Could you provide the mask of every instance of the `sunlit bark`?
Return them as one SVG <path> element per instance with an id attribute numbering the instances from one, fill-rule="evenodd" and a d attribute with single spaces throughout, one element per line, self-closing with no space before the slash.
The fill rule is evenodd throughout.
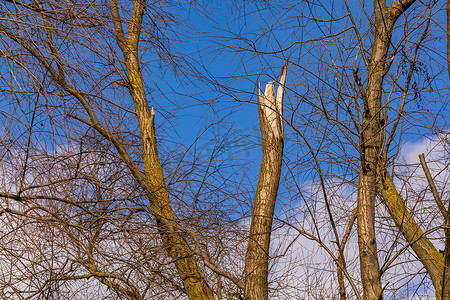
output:
<path id="1" fill-rule="evenodd" d="M 436 290 L 436 295 L 440 295 L 442 275 L 444 262 L 442 256 L 425 235 L 406 207 L 404 201 L 398 193 L 390 175 L 384 170 L 379 186 L 379 189 L 385 203 L 394 222 L 424 266 L 432 280 Z"/>
<path id="2" fill-rule="evenodd" d="M 398 18 L 414 1 L 393 2 L 391 7 L 387 6 L 386 1 L 373 0 L 375 20 L 375 31 L 368 68 L 368 74 L 366 91 L 363 95 L 364 107 L 360 138 L 360 148 L 361 160 L 358 195 L 358 241 L 360 257 L 361 276 L 364 294 L 364 299 L 369 300 L 382 298 L 381 274 L 378 260 L 375 230 L 375 205 L 377 193 L 376 188 L 378 178 L 377 169 L 382 160 L 383 147 L 386 139 L 385 120 L 383 113 L 382 97 L 383 93 L 383 82 L 386 71 L 387 54 L 391 43 L 391 38 L 394 25 Z"/>
<path id="3" fill-rule="evenodd" d="M 274 83 L 268 83 L 264 91 L 264 95 L 260 95 L 260 87 L 258 78 L 258 103 L 263 155 L 252 213 L 250 233 L 245 261 L 245 298 L 251 300 L 259 300 L 268 299 L 268 270 L 270 243 L 273 217 L 278 188 L 281 172 L 284 138 L 283 125 L 283 115 L 282 108 L 283 104 L 284 86 L 286 78 L 287 64 L 282 69 L 279 82 L 280 84 L 275 98 Z"/>
<path id="4" fill-rule="evenodd" d="M 174 262 L 187 294 L 190 299 L 214 299 L 213 293 L 208 286 L 192 250 L 177 228 L 171 204 L 165 186 L 163 171 L 158 157 L 154 121 L 154 113 L 153 108 L 150 110 L 145 91 L 138 53 L 139 38 L 142 24 L 142 20 L 146 4 L 146 0 L 138 0 L 134 2 L 132 18 L 128 28 L 128 37 L 125 36 L 116 0 L 109 0 L 118 44 L 123 54 L 128 76 L 128 88 L 133 101 L 139 125 L 144 160 L 145 178 L 151 188 L 149 198 L 152 212 L 156 219 L 158 227 L 165 249 Z"/>

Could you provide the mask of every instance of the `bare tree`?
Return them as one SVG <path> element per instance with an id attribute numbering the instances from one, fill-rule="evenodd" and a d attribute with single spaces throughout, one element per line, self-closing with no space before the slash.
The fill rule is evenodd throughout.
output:
<path id="1" fill-rule="evenodd" d="M 2 129 L 1 256 L 5 261 L 0 284 L 2 298 L 70 298 L 92 290 L 91 298 L 145 299 L 149 298 L 230 299 L 307 298 L 374 299 L 408 296 L 419 287 L 432 283 L 438 299 L 447 299 L 449 245 L 440 254 L 437 244 L 448 241 L 447 199 L 426 202 L 426 187 L 417 193 L 409 191 L 415 177 L 402 165 L 400 155 L 405 140 L 446 132 L 447 96 L 440 85 L 445 46 L 436 44 L 449 33 L 440 25 L 445 4 L 434 1 L 375 1 L 358 5 L 344 1 L 338 8 L 319 1 L 297 2 L 236 3 L 238 19 L 225 21 L 220 48 L 198 50 L 203 54 L 197 62 L 177 47 L 177 41 L 200 33 L 194 30 L 186 32 L 189 21 L 182 16 L 199 13 L 205 19 L 211 18 L 219 32 L 221 23 L 214 10 L 170 0 L 153 3 L 144 0 L 84 2 L 42 0 L 24 1 L 8 0 L 0 4 L 1 68 L 1 94 L 9 102 L 1 108 Z M 234 133 L 225 118 L 240 115 L 234 108 L 223 118 L 224 103 L 243 103 L 259 113 L 259 134 Z M 188 130 L 174 134 L 176 122 L 194 106 L 197 111 L 213 111 L 212 115 L 199 113 L 203 128 L 186 147 L 175 141 L 192 133 Z M 209 73 L 207 61 L 216 59 L 231 50 L 237 71 L 220 79 Z M 262 162 L 258 167 L 237 150 L 240 142 L 262 151 Z M 164 75 L 187 79 L 172 89 L 175 96 L 158 92 Z M 256 93 L 249 93 L 255 87 L 256 69 L 280 84 L 275 96 L 275 83 L 269 83 L 262 95 L 258 80 Z M 201 97 L 197 87 L 208 86 L 207 97 Z M 243 26 L 233 33 L 227 21 Z M 235 149 L 239 159 L 225 153 L 226 149 Z M 280 77 L 273 75 L 285 61 Z M 404 267 L 404 276 L 393 274 Z M 287 63 L 290 77 L 286 85 Z M 432 214 L 437 206 L 442 214 Z"/>
<path id="2" fill-rule="evenodd" d="M 138 51 L 146 3 L 142 1 L 135 1 L 132 7 L 121 7 L 117 1 L 89 6 L 82 5 L 71 7 L 71 3 L 36 2 L 30 3 L 11 1 L 3 6 L 5 13 L 4 23 L 0 27 L 0 33 L 10 42 L 14 43 L 28 60 L 17 59 L 13 54 L 4 56 L 13 63 L 23 67 L 24 72 L 31 76 L 35 67 L 46 76 L 41 80 L 48 80 L 52 88 L 56 88 L 59 100 L 69 97 L 69 105 L 64 113 L 69 117 L 82 123 L 94 130 L 113 147 L 115 153 L 144 192 L 148 201 L 148 212 L 154 216 L 163 247 L 176 267 L 185 293 L 192 299 L 213 299 L 213 293 L 204 277 L 193 251 L 176 222 L 166 189 L 163 173 L 157 153 L 153 110 L 149 106 L 144 88 Z M 103 101 L 114 104 L 125 113 L 133 115 L 140 132 L 139 142 L 142 152 L 139 156 L 143 162 L 144 172 L 141 171 L 132 151 L 125 144 L 116 128 L 108 128 L 108 112 L 104 110 Z M 102 283 L 133 299 L 139 299 L 143 297 L 134 286 L 127 284 L 128 280 L 105 274 L 99 270 L 99 265 L 93 256 L 93 243 L 99 236 L 106 222 L 99 218 L 89 226 L 99 227 L 94 232 L 91 240 L 86 247 L 88 258 L 79 261 L 90 273 Z M 110 78 L 100 77 L 80 78 L 86 70 L 81 68 L 82 63 L 89 67 L 90 61 L 71 61 L 75 58 L 67 53 L 77 46 L 81 46 L 95 57 L 101 58 L 114 74 Z M 113 100 L 107 99 L 108 95 L 99 95 L 99 89 L 105 89 L 119 80 L 123 82 L 133 102 L 134 110 L 122 107 Z M 27 198 L 25 194 L 24 178 L 17 192 L 2 195 L 20 201 Z M 22 16 L 29 19 L 31 25 L 22 27 L 14 19 Z M 120 11 L 129 9 L 130 16 L 126 22 L 121 18 Z M 28 153 L 33 149 L 27 149 L 23 178 L 27 175 Z M 37 90 L 45 90 L 44 95 L 49 93 L 47 88 L 37 80 Z M 100 52 L 97 47 L 109 49 L 110 53 Z M 31 133 L 35 128 L 32 121 L 28 128 Z M 96 43 L 95 38 L 105 38 L 102 43 Z M 97 85 L 104 80 L 108 80 L 108 85 Z M 115 43 L 121 52 L 115 52 L 115 47 L 111 42 Z M 81 34 L 82 39 L 71 39 Z M 123 281 L 127 287 L 116 282 Z M 77 30 L 76 34 L 72 35 L 71 30 Z M 104 11 L 103 7 L 107 7 L 110 11 Z M 63 107 L 64 102 L 60 102 L 59 107 Z M 76 79 L 84 80 L 81 84 Z M 11 67 L 11 77 L 14 71 Z M 47 107 L 52 104 L 44 103 Z M 32 190 L 32 186 L 25 189 Z M 34 26 L 38 31 L 33 31 Z M 70 41 L 68 46 L 65 41 Z M 127 26 L 124 30 L 124 22 Z"/>
<path id="3" fill-rule="evenodd" d="M 341 298 L 346 293 L 339 270 L 348 269 L 344 259 L 339 259 L 332 252 L 342 253 L 339 245 L 351 223 L 351 209 L 332 211 L 333 207 L 345 202 L 331 197 L 330 184 L 339 180 L 356 194 L 357 187 L 359 264 L 361 285 L 365 299 L 379 299 L 385 292 L 400 291 L 388 276 L 389 270 L 406 257 L 405 249 L 412 249 L 432 282 L 438 299 L 442 297 L 444 258 L 432 240 L 433 232 L 443 228 L 422 222 L 428 211 L 415 211 L 411 205 L 419 201 L 409 194 L 408 200 L 396 177 L 402 173 L 399 158 L 403 142 L 419 132 L 430 135 L 444 133 L 447 125 L 444 112 L 448 112 L 448 94 L 438 92 L 443 70 L 445 46 L 434 42 L 447 36 L 446 29 L 436 24 L 443 24 L 444 5 L 433 2 L 397 1 L 390 3 L 383 1 L 364 2 L 359 6 L 344 1 L 344 11 L 319 1 L 313 3 L 293 5 L 287 2 L 279 7 L 292 11 L 281 17 L 263 23 L 263 33 L 236 37 L 248 45 L 249 53 L 268 59 L 291 57 L 291 74 L 297 74 L 297 86 L 292 85 L 291 102 L 285 109 L 285 117 L 298 138 L 298 148 L 306 146 L 304 151 L 314 162 L 316 176 L 304 176 L 303 182 L 312 177 L 321 183 L 321 198 L 336 248 L 329 246 L 330 254 L 337 265 Z M 316 217 L 312 231 L 315 240 L 324 247 L 325 240 L 319 228 L 320 217 L 309 206 L 307 212 Z M 284 36 L 279 28 L 281 22 L 294 36 Z M 290 167 L 300 175 L 312 167 L 302 168 Z M 345 218 L 349 222 L 337 223 L 335 218 Z M 440 55 L 427 55 L 430 48 Z M 302 157 L 298 153 L 284 157 Z M 411 278 L 418 276 L 419 272 L 410 274 Z M 300 186 L 299 180 L 291 180 Z"/>
<path id="4" fill-rule="evenodd" d="M 32 105 L 34 101 L 24 102 L 21 95 L 37 95 L 32 120 L 24 123 L 23 129 L 29 139 L 18 148 L 10 147 L 9 151 L 25 151 L 19 155 L 21 179 L 18 186 L 1 193 L 2 198 L 16 201 L 13 208 L 5 202 L 3 212 L 28 220 L 34 220 L 58 231 L 64 238 L 66 247 L 61 245 L 51 249 L 64 249 L 65 265 L 58 267 L 61 273 L 41 285 L 46 288 L 52 282 L 66 282 L 94 278 L 120 296 L 132 299 L 145 298 L 155 279 L 185 294 L 191 299 L 211 299 L 221 296 L 220 286 L 212 287 L 219 281 L 207 279 L 205 273 L 221 275 L 239 289 L 245 287 L 240 278 L 218 266 L 210 257 L 212 250 L 205 247 L 205 236 L 175 215 L 157 148 L 154 109 L 150 107 L 144 82 L 141 52 L 144 43 L 141 37 L 144 27 L 152 50 L 161 51 L 160 57 L 175 63 L 162 40 L 156 19 L 160 11 L 148 12 L 151 8 L 145 1 L 135 1 L 131 5 L 112 0 L 107 3 L 88 4 L 58 3 L 49 1 L 20 2 L 11 0 L 3 5 L 3 17 L 0 29 L 4 44 L 14 44 L 2 55 L 10 64 L 10 78 L 3 78 L 9 87 L 4 90 L 17 99 L 18 107 Z M 271 226 L 281 166 L 283 137 L 282 114 L 282 102 L 286 72 L 284 66 L 276 99 L 270 93 L 270 85 L 260 102 L 261 124 L 265 159 L 256 198 L 253 215 L 255 219 L 263 217 L 263 228 L 256 220 L 251 227 L 247 267 L 249 280 L 245 280 L 249 299 L 254 288 L 252 278 L 258 278 L 258 285 L 267 298 L 268 255 Z M 46 111 L 39 121 L 54 120 L 60 114 L 59 124 L 46 125 L 42 137 L 56 138 L 61 135 L 60 141 L 67 144 L 74 143 L 75 151 L 55 150 L 54 161 L 37 139 L 35 115 Z M 19 81 L 33 83 L 31 91 L 23 90 L 16 81 L 15 68 L 20 69 Z M 175 265 L 177 273 L 176 279 L 171 278 L 163 264 Z M 142 245 L 143 240 L 149 242 L 157 234 L 162 244 Z M 105 74 L 93 71 L 99 62 L 109 70 Z M 127 91 L 131 103 L 113 97 L 117 92 L 125 96 Z M 122 202 L 117 189 L 124 189 L 130 193 Z M 123 257 L 121 262 L 113 258 L 111 251 L 115 251 Z M 83 143 L 84 138 L 91 138 L 92 146 L 87 148 Z M 78 267 L 72 273 L 65 271 L 67 264 Z M 260 243 L 264 245 L 265 258 L 253 253 L 261 253 Z M 197 221 L 189 220 L 194 226 L 206 221 L 204 217 Z M 139 216 L 141 212 L 153 216 L 153 220 Z M 54 266 L 48 266 L 45 272 L 53 272 Z M 26 23 L 17 22 L 19 18 L 27 19 Z M 262 262 L 264 266 L 262 273 L 258 271 Z M 155 275 L 145 275 L 150 269 Z M 111 123 L 111 115 L 118 119 Z M 136 127 L 140 134 L 132 134 Z M 88 56 L 78 56 L 84 51 Z M 21 113 L 28 115 L 28 108 Z M 47 172 L 44 177 L 38 172 Z M 164 249 L 166 256 L 158 249 Z M 37 288 L 37 295 L 43 288 Z"/>

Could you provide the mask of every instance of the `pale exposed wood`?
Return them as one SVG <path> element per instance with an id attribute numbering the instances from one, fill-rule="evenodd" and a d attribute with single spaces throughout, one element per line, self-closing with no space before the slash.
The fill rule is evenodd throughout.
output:
<path id="1" fill-rule="evenodd" d="M 286 64 L 282 69 L 280 77 L 280 86 L 276 98 L 274 94 L 274 83 L 267 83 L 265 90 L 264 95 L 260 95 L 260 86 L 258 78 L 258 89 L 257 93 L 263 154 L 256 193 L 253 207 L 248 244 L 245 261 L 245 299 L 252 300 L 264 300 L 268 299 L 268 274 L 269 250 L 273 217 L 278 188 L 281 172 L 284 138 L 283 133 L 283 124 L 282 105 L 287 68 Z"/>

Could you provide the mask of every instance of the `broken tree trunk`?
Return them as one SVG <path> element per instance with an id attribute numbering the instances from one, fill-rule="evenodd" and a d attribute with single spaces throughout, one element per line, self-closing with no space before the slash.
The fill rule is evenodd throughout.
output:
<path id="1" fill-rule="evenodd" d="M 265 88 L 264 95 L 260 95 L 260 86 L 258 78 L 258 104 L 263 155 L 251 219 L 250 233 L 245 261 L 245 299 L 250 300 L 264 300 L 268 299 L 268 274 L 269 252 L 271 234 L 274 211 L 281 171 L 284 139 L 283 126 L 283 115 L 282 108 L 283 104 L 284 86 L 286 78 L 287 66 L 287 62 L 282 69 L 279 81 L 279 86 L 275 98 L 274 83 L 272 82 L 268 83 Z"/>

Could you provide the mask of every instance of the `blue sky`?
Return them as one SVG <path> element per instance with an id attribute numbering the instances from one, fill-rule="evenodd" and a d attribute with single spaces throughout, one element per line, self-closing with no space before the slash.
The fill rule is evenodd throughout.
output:
<path id="1" fill-rule="evenodd" d="M 307 162 L 311 155 L 304 142 L 295 130 L 300 130 L 312 148 L 323 149 L 319 154 L 324 170 L 354 180 L 356 176 L 359 156 L 357 151 L 358 137 L 347 132 L 348 136 L 342 136 L 341 127 L 330 124 L 317 110 L 324 107 L 355 131 L 343 104 L 336 103 L 339 89 L 351 96 L 344 98 L 350 103 L 354 91 L 352 69 L 358 69 L 364 87 L 366 70 L 351 21 L 343 2 L 278 2 L 267 5 L 263 3 L 214 1 L 204 10 L 187 5 L 168 9 L 181 20 L 172 31 L 167 31 L 168 36 L 180 39 L 173 44 L 173 49 L 186 56 L 186 60 L 180 60 L 180 69 L 171 65 L 159 67 L 159 62 L 153 61 L 145 71 L 150 103 L 155 107 L 157 115 L 158 137 L 161 142 L 161 153 L 168 147 L 177 147 L 181 144 L 198 154 L 207 159 L 213 152 L 218 161 L 232 158 L 245 164 L 229 171 L 238 177 L 247 175 L 252 183 L 257 176 L 261 155 L 256 98 L 256 78 L 259 73 L 262 84 L 277 77 L 286 57 L 291 61 L 288 70 L 285 104 L 285 118 L 294 126 L 286 125 L 285 162 L 286 190 L 280 190 L 280 202 L 288 202 L 295 196 L 288 192 L 294 176 L 297 185 L 317 177 L 313 166 Z M 448 127 L 445 118 L 448 78 L 445 68 L 445 35 L 438 23 L 445 18 L 442 4 L 437 3 L 432 11 L 435 22 L 430 25 L 429 34 L 419 54 L 418 70 L 411 81 L 414 88 L 421 92 L 419 98 L 412 93 L 407 96 L 406 116 L 401 124 L 402 134 L 395 136 L 389 155 L 394 155 L 404 143 L 418 141 Z M 398 23 L 393 35 L 394 43 L 403 38 L 406 30 L 412 31 L 408 42 L 394 61 L 391 68 L 392 77 L 386 76 L 384 103 L 389 99 L 388 120 L 392 122 L 399 105 L 401 92 L 392 81 L 398 75 L 400 84 L 404 84 L 408 61 L 403 58 L 411 55 L 414 43 L 423 33 L 423 21 L 428 14 L 421 4 L 415 4 Z M 359 1 L 349 1 L 349 8 L 357 24 L 362 41 L 369 52 L 373 33 Z M 154 57 L 150 50 L 143 55 L 143 61 L 152 61 Z M 364 2 L 367 16 L 371 18 L 372 10 L 370 4 Z M 358 116 L 356 104 L 352 108 Z M 350 157 L 354 162 L 346 161 Z"/>
<path id="2" fill-rule="evenodd" d="M 308 143 L 316 152 L 326 173 L 351 181 L 349 191 L 333 194 L 336 207 L 348 210 L 355 206 L 354 195 L 359 158 L 355 147 L 359 139 L 350 131 L 355 129 L 342 101 L 348 101 L 357 116 L 361 99 L 353 100 L 355 87 L 351 74 L 358 66 L 363 86 L 367 74 L 353 29 L 343 2 L 325 1 L 323 5 L 317 1 L 279 1 L 268 4 L 264 2 L 211 1 L 204 11 L 187 3 L 158 8 L 167 12 L 156 19 L 165 46 L 176 56 L 175 64 L 160 60 L 162 56 L 151 47 L 142 53 L 145 81 L 150 105 L 156 108 L 157 137 L 160 143 L 159 150 L 168 175 L 181 161 L 189 172 L 190 162 L 196 173 L 194 178 L 202 178 L 205 170 L 219 174 L 210 177 L 211 185 L 216 184 L 238 194 L 238 201 L 228 200 L 226 193 L 218 195 L 221 204 L 243 205 L 242 211 L 248 214 L 258 174 L 260 158 L 258 114 L 256 104 L 256 78 L 259 73 L 263 86 L 267 81 L 276 79 L 286 58 L 290 60 L 285 101 L 286 133 L 284 174 L 279 194 L 278 216 L 303 218 L 308 215 L 306 205 L 314 206 L 321 196 L 316 190 L 311 192 L 311 182 L 317 182 L 316 166 L 312 163 Z M 406 148 L 435 134 L 437 130 L 447 130 L 448 76 L 446 72 L 445 49 L 445 34 L 441 27 L 444 19 L 443 2 L 438 2 L 432 11 L 435 21 L 430 24 L 429 34 L 421 51 L 412 86 L 421 94 L 409 94 L 401 136 L 397 135 L 390 154 L 395 154 L 406 143 Z M 400 84 L 404 84 L 405 78 L 403 67 L 409 66 L 414 44 L 423 32 L 423 21 L 428 14 L 421 12 L 422 4 L 416 4 L 399 24 L 394 33 L 394 44 L 405 36 L 407 30 L 414 29 L 393 63 L 390 76 L 386 76 L 385 96 L 384 101 L 391 100 L 388 112 L 391 122 L 399 103 L 400 89 L 393 82 L 398 74 Z M 369 49 L 373 33 L 358 1 L 349 1 L 350 9 L 356 20 L 363 44 Z M 108 94 L 119 102 L 124 99 L 131 105 L 127 94 L 112 94 Z M 334 124 L 319 111 L 324 110 L 343 124 Z M 214 191 L 207 191 L 204 202 L 209 205 L 212 201 L 206 197 L 216 195 Z M 144 32 L 142 46 L 147 45 L 149 32 Z M 31 118 L 32 105 L 22 113 Z M 1 108 L 9 112 L 11 108 L 4 101 Z M 209 170 L 208 161 L 213 154 L 214 163 Z M 192 192 L 182 196 L 189 203 Z M 371 6 L 366 5 L 367 13 L 371 17 Z M 47 116 L 44 110 L 40 110 L 44 120 Z M 191 183 L 192 191 L 200 185 Z M 344 123 L 350 130 L 342 131 Z M 131 128 L 136 125 L 130 117 Z M 50 121 L 43 128 L 50 129 Z M 108 121 L 108 111 L 103 118 Z M 183 157 L 185 151 L 190 154 Z"/>

